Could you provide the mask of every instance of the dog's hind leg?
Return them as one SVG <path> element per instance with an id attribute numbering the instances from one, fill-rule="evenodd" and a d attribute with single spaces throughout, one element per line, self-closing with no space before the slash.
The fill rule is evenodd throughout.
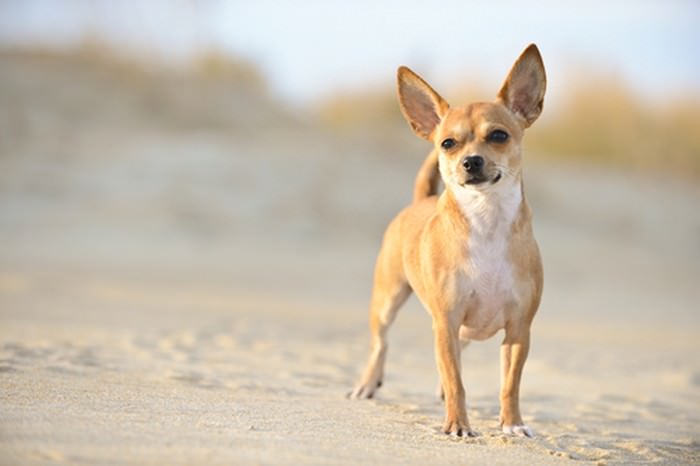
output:
<path id="1" fill-rule="evenodd" d="M 370 305 L 370 316 L 371 350 L 369 360 L 359 381 L 348 397 L 356 399 L 372 398 L 375 392 L 382 384 L 387 348 L 387 332 L 395 317 L 398 310 L 411 293 L 411 288 L 402 276 L 400 266 L 393 264 L 391 254 L 380 254 L 375 272 L 374 287 Z"/>

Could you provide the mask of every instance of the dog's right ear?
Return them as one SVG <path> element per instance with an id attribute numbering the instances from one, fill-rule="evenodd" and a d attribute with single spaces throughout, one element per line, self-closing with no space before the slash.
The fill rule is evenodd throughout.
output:
<path id="1" fill-rule="evenodd" d="M 401 110 L 415 134 L 424 139 L 431 140 L 435 129 L 447 112 L 449 104 L 421 78 L 407 67 L 403 66 L 398 69 L 397 77 L 398 81 L 398 93 Z"/>

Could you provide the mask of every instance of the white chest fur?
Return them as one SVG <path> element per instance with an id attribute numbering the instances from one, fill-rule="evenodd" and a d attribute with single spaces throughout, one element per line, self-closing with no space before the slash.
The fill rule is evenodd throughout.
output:
<path id="1" fill-rule="evenodd" d="M 464 322 L 469 338 L 476 339 L 487 339 L 506 324 L 505 309 L 507 302 L 514 299 L 513 268 L 507 253 L 512 230 L 512 226 L 522 201 L 522 192 L 519 183 L 504 183 L 482 190 L 462 190 L 455 194 L 460 208 L 470 224 L 470 233 L 467 246 L 468 250 L 468 260 L 464 267 L 465 277 L 462 292 L 469 297 L 469 310 Z"/>

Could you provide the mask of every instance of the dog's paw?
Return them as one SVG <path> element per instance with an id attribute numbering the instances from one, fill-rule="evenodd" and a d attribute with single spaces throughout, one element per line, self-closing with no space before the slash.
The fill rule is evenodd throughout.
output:
<path id="1" fill-rule="evenodd" d="M 523 437 L 533 438 L 535 436 L 532 429 L 526 425 L 502 425 L 502 432 L 508 435 L 513 435 Z"/>
<path id="2" fill-rule="evenodd" d="M 450 435 L 454 435 L 458 437 L 476 437 L 478 434 L 474 431 L 466 424 L 455 421 L 447 421 L 444 425 L 442 430 L 445 434 Z"/>
<path id="3" fill-rule="evenodd" d="M 372 399 L 377 389 L 383 385 L 381 380 L 373 384 L 358 384 L 352 391 L 347 394 L 347 398 L 352 399 Z"/>

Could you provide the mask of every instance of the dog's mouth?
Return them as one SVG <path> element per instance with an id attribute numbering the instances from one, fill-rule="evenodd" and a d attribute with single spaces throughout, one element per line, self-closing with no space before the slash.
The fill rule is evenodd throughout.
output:
<path id="1" fill-rule="evenodd" d="M 497 183 L 502 179 L 502 174 L 499 170 L 496 175 L 496 176 L 490 179 L 486 177 L 483 173 L 481 174 L 471 175 L 466 181 L 465 179 L 464 185 L 480 185 L 488 182 L 488 183 L 492 185 Z"/>

